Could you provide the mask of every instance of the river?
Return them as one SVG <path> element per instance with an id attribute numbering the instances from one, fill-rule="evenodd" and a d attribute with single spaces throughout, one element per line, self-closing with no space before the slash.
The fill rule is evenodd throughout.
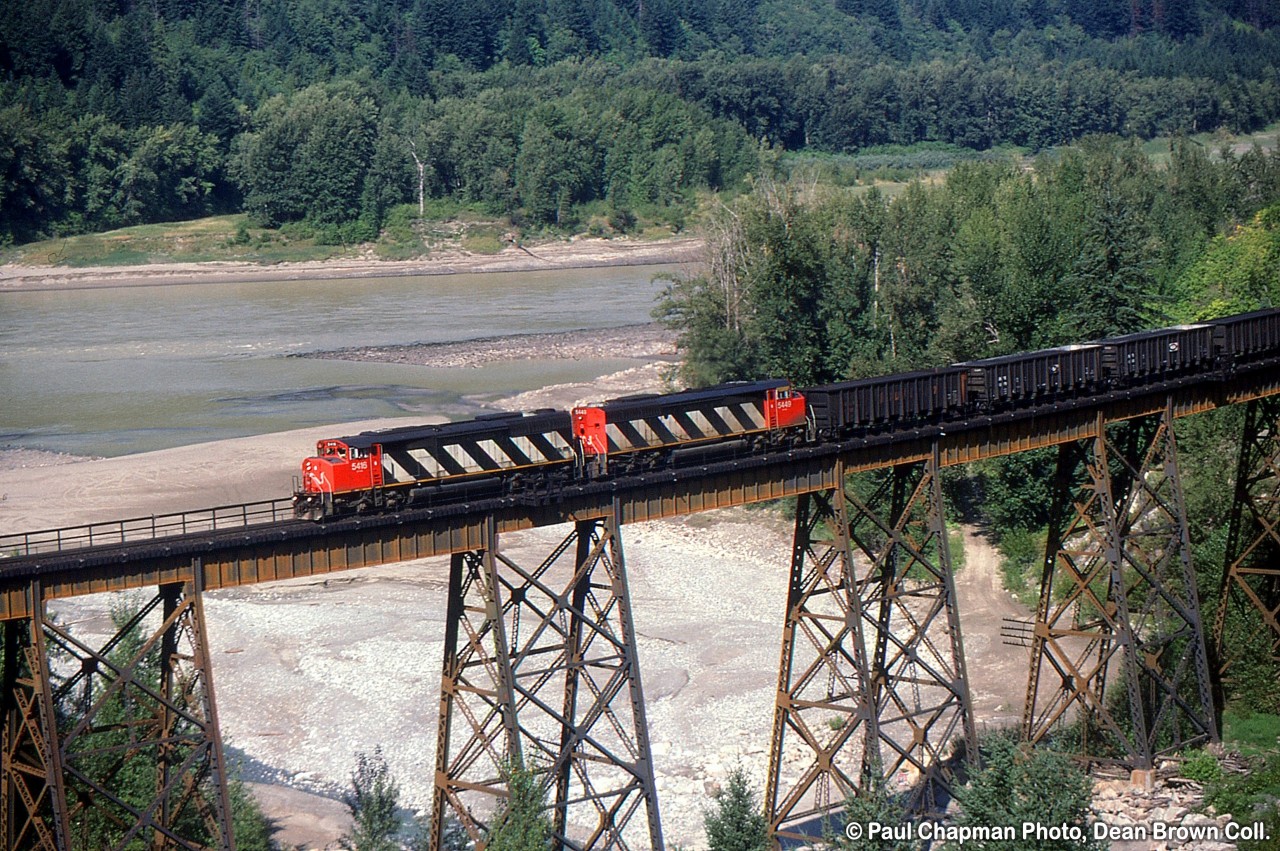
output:
<path id="1" fill-rule="evenodd" d="M 588 380 L 638 364 L 622 358 L 506 362 L 472 368 L 443 368 L 300 358 L 289 355 L 360 346 L 456 341 L 530 333 L 613 327 L 647 322 L 662 283 L 653 276 L 676 267 L 634 266 L 421 277 L 192 284 L 0 293 L 0 445 L 84 455 L 113 456 L 213 440 L 368 418 L 421 414 L 463 417 L 476 413 L 485 401 L 551 384 Z"/>

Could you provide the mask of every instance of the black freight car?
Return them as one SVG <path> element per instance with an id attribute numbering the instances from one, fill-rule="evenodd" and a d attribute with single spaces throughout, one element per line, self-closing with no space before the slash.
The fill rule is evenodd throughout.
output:
<path id="1" fill-rule="evenodd" d="M 1140 332 L 1102 340 L 1104 364 L 1112 387 L 1127 387 L 1210 367 L 1215 362 L 1214 327 L 1208 324 L 1196 324 Z"/>
<path id="2" fill-rule="evenodd" d="M 1103 379 L 1102 345 L 1082 344 L 978 360 L 956 365 L 968 370 L 969 401 L 980 410 L 993 411 L 1034 403 L 1038 400 L 1068 397 L 1084 392 L 1092 392 Z"/>
<path id="3" fill-rule="evenodd" d="M 1213 329 L 1213 344 L 1221 366 L 1230 367 L 1247 364 L 1259 360 L 1276 357 L 1280 348 L 1280 309 L 1270 309 L 1213 320 L 1210 324 Z"/>
<path id="4" fill-rule="evenodd" d="M 884 377 L 857 379 L 824 386 L 804 389 L 805 397 L 819 435 L 823 437 L 838 437 L 889 426 L 907 426 L 939 421 L 963 411 L 966 397 L 966 369 L 950 367 Z"/>

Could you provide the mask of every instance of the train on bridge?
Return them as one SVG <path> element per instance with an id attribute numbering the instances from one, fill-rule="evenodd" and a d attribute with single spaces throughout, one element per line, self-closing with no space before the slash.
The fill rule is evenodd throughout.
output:
<path id="1" fill-rule="evenodd" d="M 1271 309 L 1067 346 L 955 364 L 951 366 L 798 389 L 783 380 L 741 382 L 675 393 L 632 396 L 562 411 L 553 409 L 485 415 L 469 421 L 388 429 L 318 441 L 316 455 L 305 459 L 294 502 L 296 516 L 314 520 L 371 511 L 388 511 L 501 496 L 546 500 L 575 483 L 706 463 L 802 446 L 838 443 L 886 432 L 925 427 L 1007 412 L 1029 411 L 1099 394 L 1134 391 L 1184 379 L 1280 365 L 1280 310 Z"/>

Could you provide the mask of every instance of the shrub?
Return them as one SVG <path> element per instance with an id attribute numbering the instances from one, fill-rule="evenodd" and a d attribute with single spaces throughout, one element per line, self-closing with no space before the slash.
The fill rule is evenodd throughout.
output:
<path id="1" fill-rule="evenodd" d="M 395 839 L 402 823 L 398 813 L 399 787 L 392 776 L 379 747 L 371 755 L 356 753 L 356 770 L 351 774 L 351 790 L 343 796 L 353 818 L 352 831 L 341 838 L 340 845 L 350 851 L 398 851 L 399 846 Z"/>
<path id="2" fill-rule="evenodd" d="M 842 851 L 917 851 L 924 846 L 922 841 L 913 839 L 894 839 L 868 836 L 865 826 L 874 823 L 886 825 L 900 825 L 907 821 L 907 813 L 900 797 L 891 792 L 884 778 L 877 774 L 864 778 L 862 792 L 846 799 L 844 806 L 845 823 L 863 825 L 864 829 L 859 839 L 850 839 L 846 834 L 833 843 Z"/>
<path id="3" fill-rule="evenodd" d="M 1217 759 L 1210 752 L 1203 750 L 1199 750 L 1188 756 L 1183 763 L 1182 774 L 1189 779 L 1204 783 L 1219 780 L 1222 776 L 1222 771 Z"/>
<path id="4" fill-rule="evenodd" d="M 545 851 L 549 848 L 552 832 L 552 826 L 546 813 L 545 792 L 537 775 L 518 761 L 510 764 L 507 769 L 508 798 L 501 803 L 494 820 L 494 829 L 490 832 L 486 846 L 489 851 Z"/>
<path id="5" fill-rule="evenodd" d="M 1085 851 L 1105 847 L 1091 837 L 1087 823 L 1092 794 L 1091 784 L 1087 776 L 1065 756 L 1021 745 L 1011 735 L 1002 733 L 989 738 L 980 747 L 986 764 L 955 794 L 963 809 L 959 824 L 970 826 L 1011 826 L 1017 828 L 1026 823 L 1045 825 L 1074 825 L 1086 828 L 1083 840 L 1037 840 L 1034 847 L 1041 851 Z M 986 851 L 1021 851 L 1028 846 L 1020 837 L 1009 841 L 989 841 L 982 843 Z"/>

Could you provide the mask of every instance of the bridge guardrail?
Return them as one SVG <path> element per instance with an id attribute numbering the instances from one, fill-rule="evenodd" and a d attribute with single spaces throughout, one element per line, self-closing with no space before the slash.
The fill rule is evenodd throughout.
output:
<path id="1" fill-rule="evenodd" d="M 189 534 L 227 530 L 283 521 L 294 517 L 291 497 L 274 500 L 223 506 L 193 511 L 134 518 L 0 536 L 0 558 L 19 557 L 91 547 L 141 542 Z"/>

